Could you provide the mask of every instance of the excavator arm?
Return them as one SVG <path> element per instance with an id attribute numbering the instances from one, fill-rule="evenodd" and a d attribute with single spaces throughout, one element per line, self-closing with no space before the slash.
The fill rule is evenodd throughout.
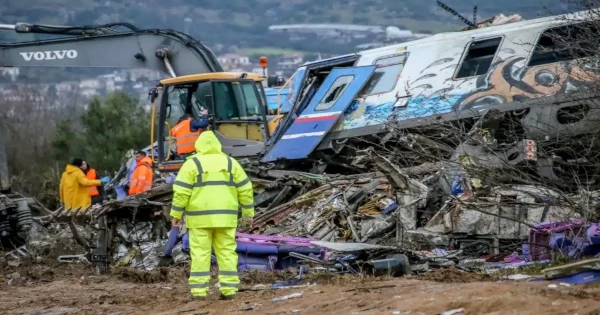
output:
<path id="1" fill-rule="evenodd" d="M 90 26 L 78 27 L 43 25 L 18 23 L 14 25 L 0 24 L 0 30 L 14 31 L 18 33 L 27 33 L 59 35 L 64 37 L 45 40 L 0 44 L 0 67 L 99 67 L 122 68 L 144 68 L 164 72 L 173 77 L 178 76 L 223 71 L 214 54 L 207 46 L 188 35 L 177 31 L 157 29 L 141 30 L 129 24 L 119 23 L 100 26 Z M 118 26 L 126 30 L 117 30 Z"/>

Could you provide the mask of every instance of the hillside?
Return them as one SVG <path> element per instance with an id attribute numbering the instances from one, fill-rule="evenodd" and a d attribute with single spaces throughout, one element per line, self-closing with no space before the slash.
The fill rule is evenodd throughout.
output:
<path id="1" fill-rule="evenodd" d="M 465 26 L 451 14 L 437 7 L 435 0 L 348 0 L 344 1 L 296 0 L 283 1 L 279 0 L 172 0 L 168 1 L 148 0 L 143 1 L 121 0 L 108 1 L 104 0 L 3 0 L 0 9 L 0 23 L 31 22 L 54 24 L 80 25 L 101 24 L 118 21 L 126 21 L 143 28 L 171 28 L 179 30 L 186 29 L 184 19 L 189 18 L 187 28 L 192 35 L 208 43 L 211 47 L 217 44 L 235 45 L 241 48 L 256 47 L 281 47 L 281 41 L 269 35 L 268 26 L 274 24 L 311 23 L 332 23 L 393 25 L 416 32 L 436 32 L 452 30 Z M 527 18 L 533 18 L 539 15 L 547 15 L 549 11 L 559 13 L 569 9 L 565 4 L 560 5 L 561 0 L 510 0 L 500 1 L 446 0 L 445 3 L 471 19 L 473 6 L 478 5 L 479 18 L 485 18 L 498 13 L 510 14 L 518 13 Z M 0 35 L 3 41 L 15 39 L 15 34 L 7 34 L 3 31 Z M 19 39 L 30 39 L 33 37 L 20 34 Z M 303 47 L 289 47 L 298 49 Z"/>

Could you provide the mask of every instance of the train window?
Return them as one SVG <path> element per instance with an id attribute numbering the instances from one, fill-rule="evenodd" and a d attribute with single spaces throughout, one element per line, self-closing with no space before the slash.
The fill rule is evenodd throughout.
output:
<path id="1" fill-rule="evenodd" d="M 341 76 L 336 79 L 330 87 L 323 98 L 315 107 L 314 111 L 320 111 L 327 110 L 333 107 L 338 99 L 343 93 L 347 87 L 353 80 L 354 76 L 350 75 L 344 75 L 346 76 Z"/>
<path id="2" fill-rule="evenodd" d="M 367 83 L 359 95 L 366 96 L 390 92 L 394 89 L 405 64 L 407 54 L 401 54 L 376 60 L 375 64 L 377 68 L 374 72 L 371 78 Z"/>
<path id="3" fill-rule="evenodd" d="M 456 78 L 464 78 L 482 75 L 487 73 L 491 66 L 494 57 L 503 38 L 499 37 L 495 38 L 472 42 L 468 48 L 467 54 L 460 66 Z"/>
<path id="4" fill-rule="evenodd" d="M 600 36 L 597 27 L 588 22 L 568 25 L 553 28 L 545 30 L 540 36 L 531 56 L 528 66 L 534 66 L 559 62 L 588 57 L 596 54 Z"/>

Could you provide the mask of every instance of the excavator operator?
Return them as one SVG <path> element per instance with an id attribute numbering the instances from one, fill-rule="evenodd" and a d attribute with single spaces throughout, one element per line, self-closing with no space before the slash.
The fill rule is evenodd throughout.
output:
<path id="1" fill-rule="evenodd" d="M 208 110 L 204 110 L 199 114 L 203 115 L 199 119 L 195 119 L 191 114 L 187 113 L 180 117 L 177 124 L 171 129 L 171 134 L 175 141 L 176 148 L 178 156 L 185 156 L 195 152 L 194 144 L 203 130 L 209 125 L 208 114 Z"/>

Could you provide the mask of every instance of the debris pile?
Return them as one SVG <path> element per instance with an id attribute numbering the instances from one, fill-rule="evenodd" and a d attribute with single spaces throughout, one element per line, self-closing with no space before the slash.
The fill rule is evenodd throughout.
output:
<path id="1" fill-rule="evenodd" d="M 476 177 L 480 175 L 461 161 L 459 168 L 453 163 L 426 163 L 417 167 L 400 168 L 389 159 L 371 151 L 361 162 L 371 167 L 372 172 L 352 175 L 318 174 L 270 169 L 255 170 L 248 167 L 254 185 L 256 214 L 253 224 L 244 231 L 261 237 L 300 237 L 310 241 L 321 241 L 329 243 L 364 243 L 395 247 L 397 252 L 407 255 L 416 268 L 463 266 L 465 261 L 488 255 L 510 255 L 516 250 L 522 251 L 520 243 L 527 238 L 542 240 L 530 235 L 539 222 L 557 222 L 581 218 L 579 201 L 586 202 L 587 209 L 596 209 L 599 205 L 594 193 L 587 192 L 571 195 L 566 195 L 543 186 L 494 183 Z M 128 265 L 147 270 L 159 265 L 169 233 L 169 213 L 172 194 L 171 184 L 163 183 L 150 190 L 138 195 L 108 202 L 91 208 L 72 211 L 58 210 L 52 216 L 52 220 L 96 225 L 101 217 L 117 225 L 116 232 L 106 246 L 112 249 L 112 259 L 122 265 Z M 263 269 L 280 269 L 274 266 L 284 258 L 272 246 L 258 262 L 250 255 L 245 265 L 259 266 Z M 187 261 L 184 230 L 178 235 L 182 242 L 168 249 L 175 262 Z M 533 259 L 542 259 L 541 255 L 534 255 Z M 289 256 L 289 251 L 280 251 Z M 81 242 L 91 244 L 92 240 Z M 322 261 L 328 260 L 318 255 Z"/>

